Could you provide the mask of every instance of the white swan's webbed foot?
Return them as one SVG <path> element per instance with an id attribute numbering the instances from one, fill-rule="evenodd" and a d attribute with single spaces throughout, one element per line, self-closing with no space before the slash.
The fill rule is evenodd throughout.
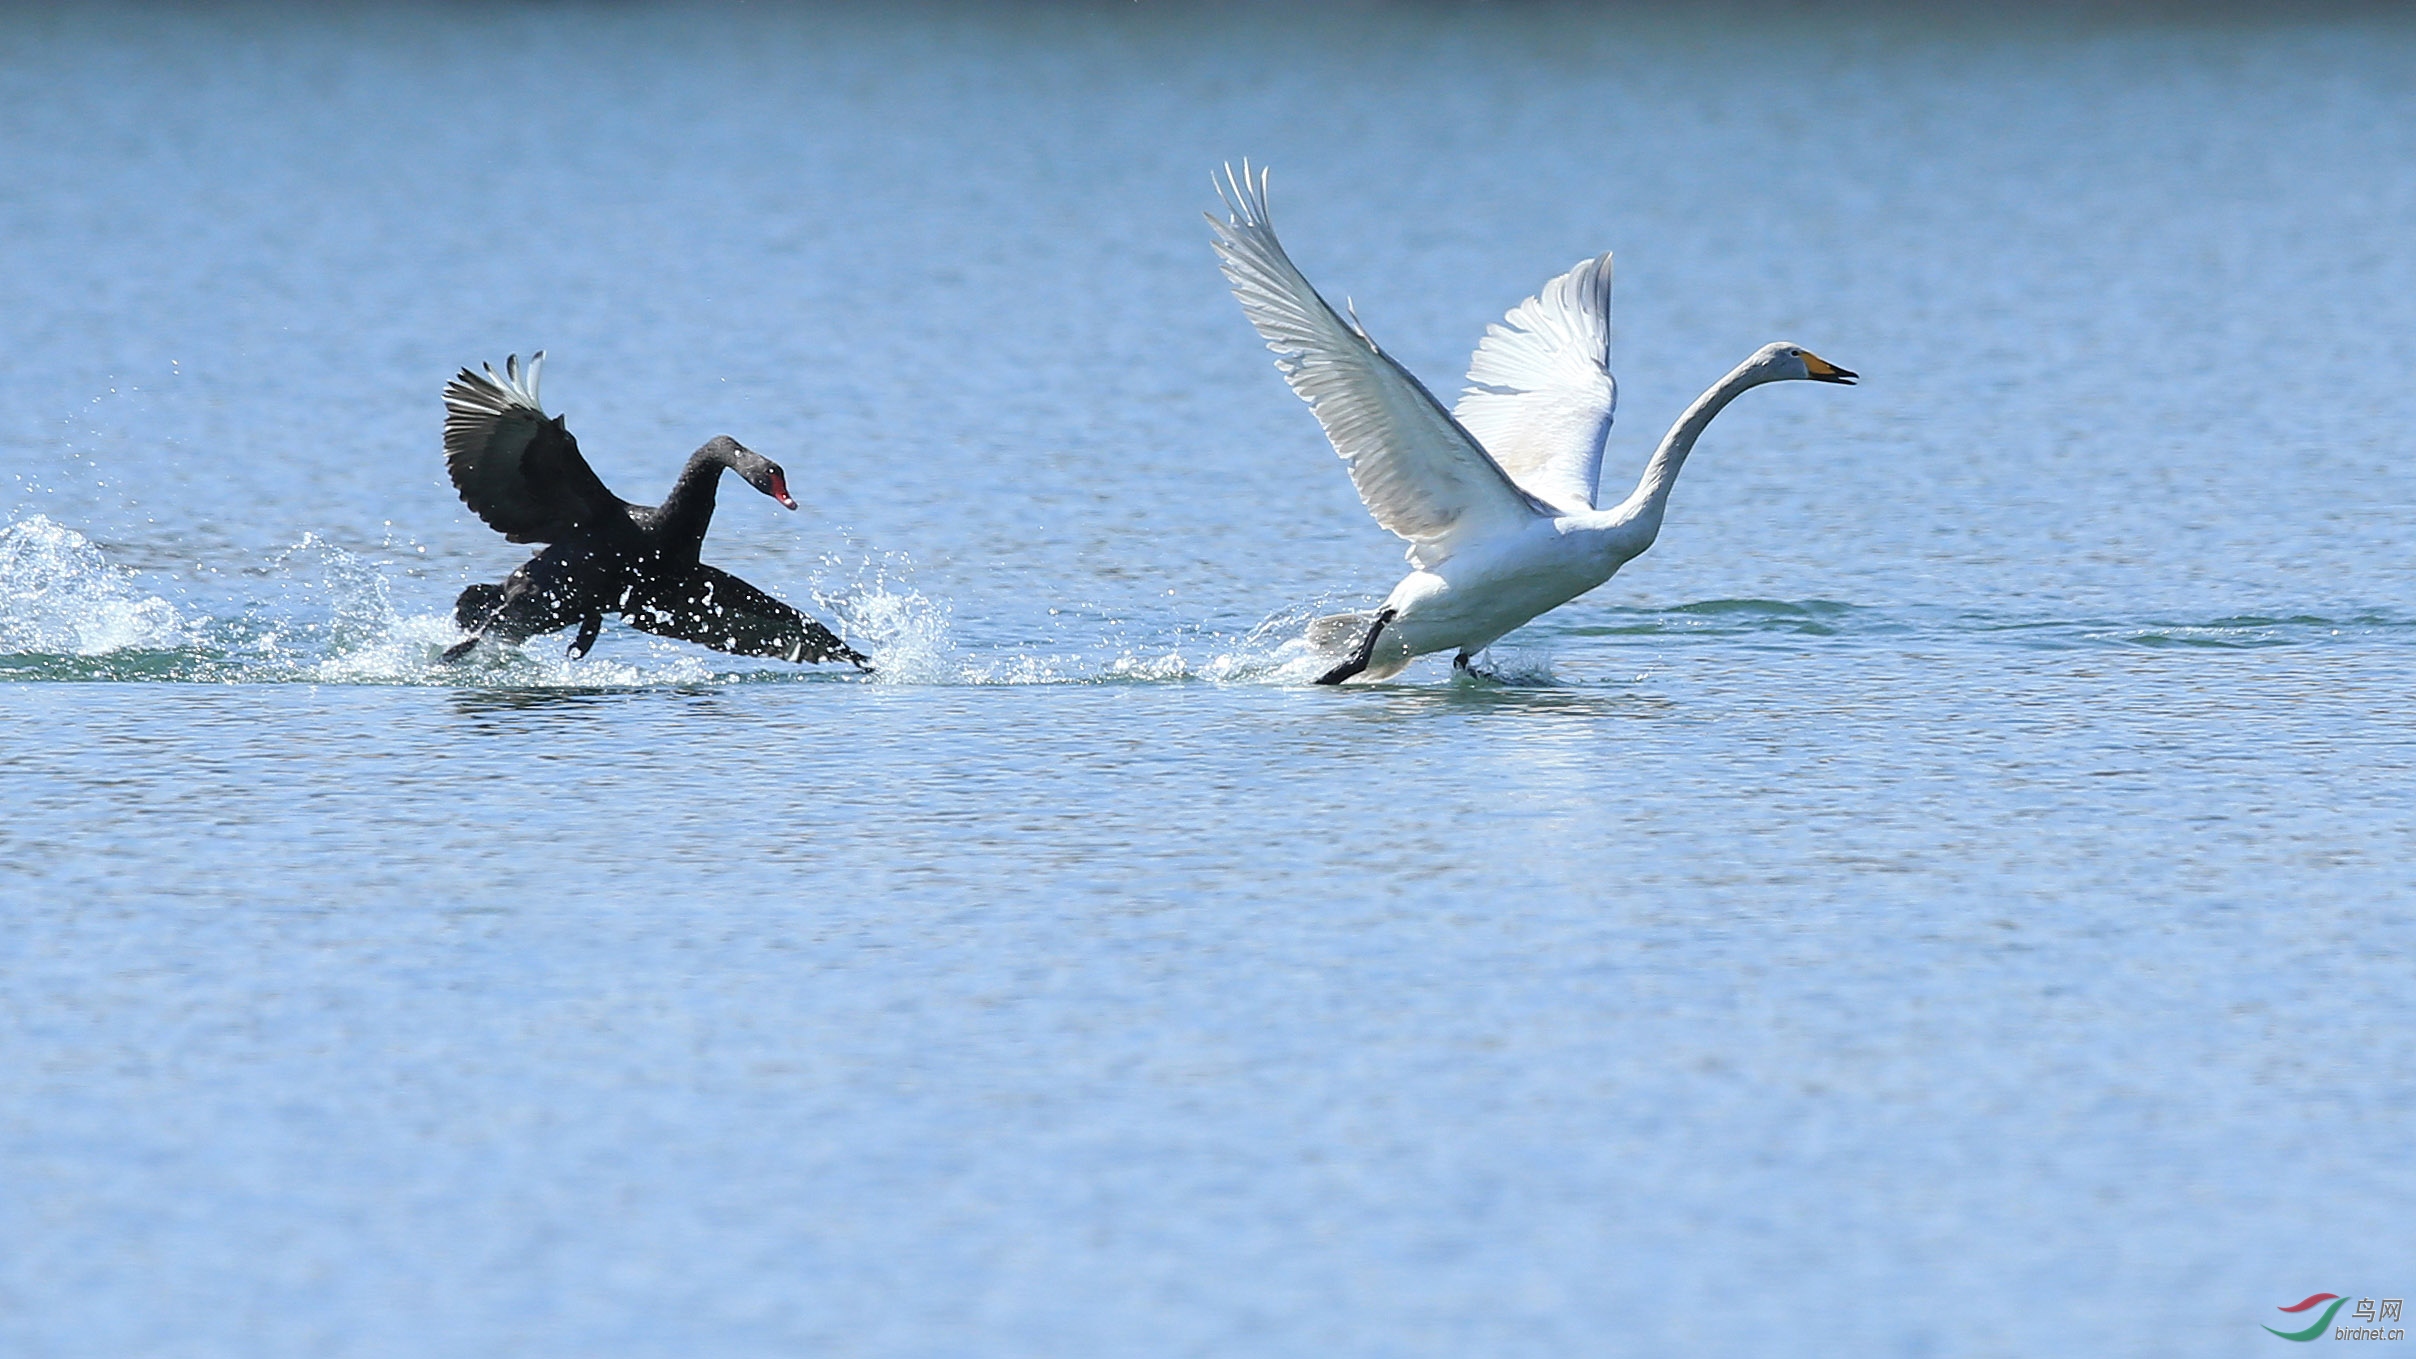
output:
<path id="1" fill-rule="evenodd" d="M 1463 675 L 1475 681 L 1492 684 L 1503 684 L 1508 683 L 1503 677 L 1491 671 L 1477 666 L 1474 662 L 1480 653 L 1463 650 L 1454 657 L 1453 666 L 1455 675 Z"/>
<path id="2" fill-rule="evenodd" d="M 1396 610 L 1388 607 L 1378 613 L 1372 626 L 1361 641 L 1352 658 L 1329 670 L 1313 682 L 1319 685 L 1338 685 L 1367 669 L 1372 660 L 1374 649 L 1381 631 L 1395 616 Z"/>

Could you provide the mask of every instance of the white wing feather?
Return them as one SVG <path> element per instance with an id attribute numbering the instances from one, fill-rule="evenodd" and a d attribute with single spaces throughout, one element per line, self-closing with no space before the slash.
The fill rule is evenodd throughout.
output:
<path id="1" fill-rule="evenodd" d="M 1609 367 L 1612 256 L 1607 253 L 1574 266 L 1488 328 L 1473 357 L 1466 388 L 1452 413 L 1524 492 L 1566 513 L 1595 508 L 1599 471 L 1605 440 L 1614 416 L 1618 391 Z"/>
<path id="2" fill-rule="evenodd" d="M 1297 394 L 1310 405 L 1336 451 L 1344 459 L 1363 503 L 1383 527 L 1410 542 L 1409 559 L 1421 568 L 1439 565 L 1464 541 L 1508 531 L 1546 511 L 1522 491 L 1416 378 L 1379 350 L 1363 329 L 1337 315 L 1291 263 L 1268 222 L 1265 170 L 1253 182 L 1246 162 L 1239 180 L 1228 169 L 1218 192 L 1232 215 L 1226 223 L 1209 218 L 1222 268 L 1247 317 L 1277 356 L 1277 366 Z"/>

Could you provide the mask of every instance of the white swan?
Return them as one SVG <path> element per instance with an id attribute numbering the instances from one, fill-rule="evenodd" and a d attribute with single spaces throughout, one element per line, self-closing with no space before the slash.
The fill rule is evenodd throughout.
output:
<path id="1" fill-rule="evenodd" d="M 1762 383 L 1794 379 L 1851 384 L 1857 376 L 1789 343 L 1767 344 L 1693 402 L 1663 438 L 1633 492 L 1610 509 L 1596 508 L 1600 461 L 1617 400 L 1609 363 L 1610 253 L 1582 262 L 1490 326 L 1474 354 L 1464 394 L 1449 413 L 1417 379 L 1378 348 L 1353 316 L 1345 322 L 1289 261 L 1269 222 L 1264 168 L 1253 181 L 1247 161 L 1238 180 L 1228 165 L 1218 191 L 1230 215 L 1225 223 L 1209 217 L 1223 272 L 1289 384 L 1312 408 L 1377 523 L 1408 541 L 1413 567 L 1375 614 L 1334 615 L 1311 624 L 1311 642 L 1329 648 L 1359 636 L 1353 655 L 1318 678 L 1320 684 L 1388 678 L 1419 655 L 1457 647 L 1458 668 L 1507 632 L 1601 584 L 1655 541 L 1676 474 L 1705 426 L 1740 392 Z"/>

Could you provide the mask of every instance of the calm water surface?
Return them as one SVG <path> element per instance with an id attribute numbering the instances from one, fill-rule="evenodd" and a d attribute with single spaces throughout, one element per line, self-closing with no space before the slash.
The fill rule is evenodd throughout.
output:
<path id="1" fill-rule="evenodd" d="M 1410 8 L 849 12 L 561 7 L 0 15 L 0 1241 L 0 1351 L 31 1355 L 1951 1355 L 2272 1353 L 2277 1303 L 2416 1288 L 2416 972 L 2416 463 L 2416 26 L 2366 14 L 2166 20 Z M 1620 412 L 1605 479 L 1624 483 L 1682 404 L 1766 339 L 1804 342 L 1866 382 L 1757 391 L 1720 418 L 1688 467 L 1660 545 L 1602 590 L 1505 640 L 1479 682 L 1430 661 L 1363 691 L 1303 686 L 1305 617 L 1378 599 L 1403 567 L 1220 285 L 1199 219 L 1211 167 L 1245 154 L 1275 165 L 1275 214 L 1303 268 L 1441 392 L 1486 322 L 1582 255 L 1617 249 Z M 453 593 L 517 560 L 453 499 L 438 457 L 438 387 L 455 366 L 547 348 L 547 393 L 616 490 L 651 501 L 692 446 L 725 431 L 786 463 L 805 514 L 727 492 L 708 557 L 832 619 L 883 663 L 874 680 L 718 657 L 619 628 L 575 664 L 553 638 L 468 673 L 434 669 Z"/>

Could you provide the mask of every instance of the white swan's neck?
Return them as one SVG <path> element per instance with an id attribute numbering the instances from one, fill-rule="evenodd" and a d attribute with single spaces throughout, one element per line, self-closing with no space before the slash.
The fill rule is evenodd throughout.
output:
<path id="1" fill-rule="evenodd" d="M 1659 530 L 1672 487 L 1681 468 L 1701 434 L 1716 415 L 1740 393 L 1768 379 L 1751 372 L 1753 362 L 1749 359 L 1701 394 L 1673 424 L 1649 460 L 1634 492 L 1612 513 L 1616 520 L 1641 535 L 1643 546 L 1649 546 Z"/>

